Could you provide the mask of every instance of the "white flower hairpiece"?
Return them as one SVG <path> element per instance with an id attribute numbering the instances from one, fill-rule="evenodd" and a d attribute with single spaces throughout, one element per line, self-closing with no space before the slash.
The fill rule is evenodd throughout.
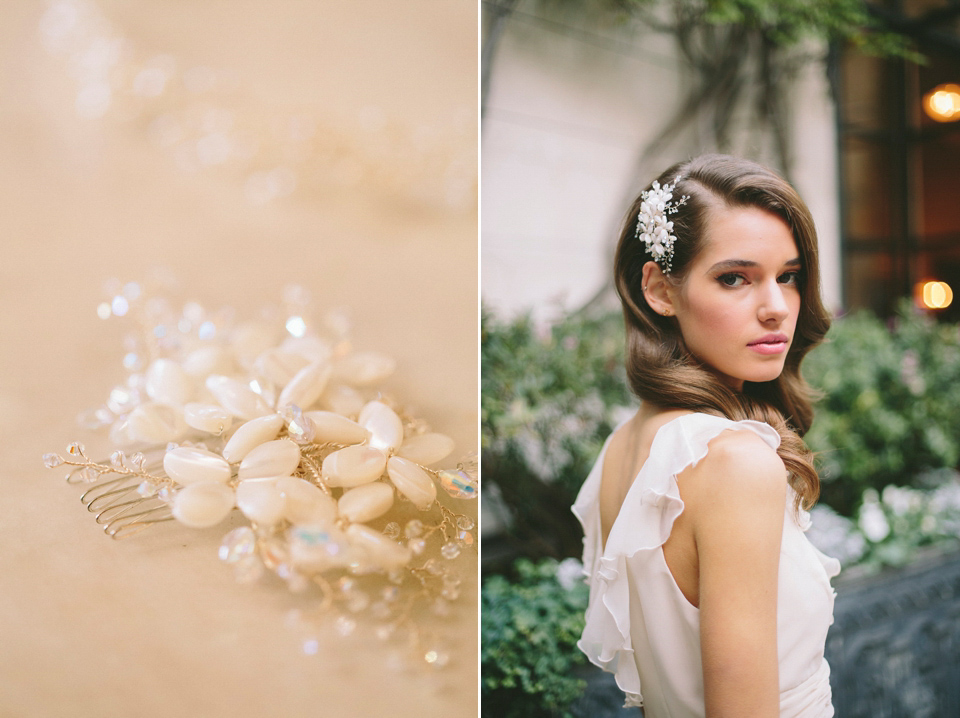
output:
<path id="1" fill-rule="evenodd" d="M 444 462 L 455 447 L 451 438 L 434 432 L 377 389 L 393 370 L 395 361 L 379 352 L 353 350 L 342 314 L 330 313 L 321 321 L 311 316 L 306 289 L 294 287 L 285 292 L 283 310 L 263 311 L 258 320 L 238 321 L 231 310 L 209 311 L 192 301 L 181 310 L 166 295 L 130 281 L 97 309 L 101 318 L 128 317 L 141 329 L 126 339 L 128 380 L 111 391 L 105 405 L 81 415 L 85 427 L 109 429 L 111 443 L 120 445 L 106 461 L 92 460 L 80 442 L 71 443 L 64 454 L 48 453 L 42 458 L 47 467 L 68 467 L 67 481 L 89 485 L 81 500 L 109 536 L 120 539 L 169 520 L 198 530 L 219 525 L 238 510 L 248 522 L 227 532 L 218 553 L 242 584 L 254 581 L 270 570 L 297 592 L 320 589 L 315 608 L 299 611 L 293 623 L 304 634 L 303 651 L 317 653 L 317 637 L 329 627 L 342 638 L 371 628 L 378 638 L 405 637 L 419 662 L 438 669 L 449 662 L 451 653 L 429 615 L 446 616 L 460 593 L 461 579 L 453 564 L 462 553 L 475 550 L 474 518 L 457 510 L 457 500 L 478 498 L 479 482 L 476 453 L 466 454 L 454 467 Z"/>
<path id="2" fill-rule="evenodd" d="M 673 202 L 673 191 L 682 176 L 678 175 L 672 183 L 666 183 L 661 187 L 658 181 L 654 181 L 650 190 L 644 191 L 641 195 L 641 204 L 635 236 L 645 243 L 647 251 L 667 275 L 671 270 L 674 251 L 673 247 L 676 237 L 673 233 L 673 223 L 666 218 L 675 213 L 689 199 L 689 195 L 683 195 L 678 201 Z"/>

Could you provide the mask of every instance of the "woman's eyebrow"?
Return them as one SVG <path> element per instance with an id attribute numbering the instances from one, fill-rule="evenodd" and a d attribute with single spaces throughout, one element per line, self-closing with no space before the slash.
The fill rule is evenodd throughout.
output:
<path id="1" fill-rule="evenodd" d="M 714 264 L 707 272 L 721 271 L 729 269 L 740 268 L 752 268 L 760 266 L 759 263 L 751 260 L 735 259 L 729 259 Z M 785 262 L 784 266 L 793 268 L 802 266 L 802 262 L 800 258 L 794 258 Z"/>

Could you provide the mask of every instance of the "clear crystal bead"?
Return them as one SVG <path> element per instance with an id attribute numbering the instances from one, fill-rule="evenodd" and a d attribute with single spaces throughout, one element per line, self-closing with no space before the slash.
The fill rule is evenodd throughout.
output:
<path id="1" fill-rule="evenodd" d="M 255 582 L 260 579 L 264 572 L 264 564 L 254 555 L 250 555 L 242 558 L 233 564 L 235 578 L 238 583 L 246 584 Z"/>
<path id="2" fill-rule="evenodd" d="M 289 437 L 299 444 L 308 444 L 312 442 L 315 436 L 315 427 L 311 419 L 303 415 L 302 410 L 297 406 L 292 404 L 284 408 L 283 415 L 287 423 L 287 430 Z"/>
<path id="3" fill-rule="evenodd" d="M 460 555 L 460 548 L 457 543 L 451 542 L 447 542 L 441 549 L 441 554 L 445 559 L 452 560 L 456 558 Z"/>
<path id="4" fill-rule="evenodd" d="M 80 480 L 87 483 L 91 483 L 95 482 L 99 479 L 100 473 L 94 468 L 89 466 L 82 469 L 79 473 Z"/>
<path id="5" fill-rule="evenodd" d="M 457 520 L 457 527 L 462 530 L 468 531 L 474 528 L 475 524 L 471 518 L 467 516 L 459 516 Z"/>
<path id="6" fill-rule="evenodd" d="M 477 452 L 472 452 L 463 457 L 457 467 L 464 472 L 470 480 L 476 482 L 479 476 L 479 464 Z"/>
<path id="7" fill-rule="evenodd" d="M 131 461 L 138 469 L 142 471 L 146 461 L 144 454 L 141 452 L 137 452 L 132 456 Z"/>
<path id="8" fill-rule="evenodd" d="M 85 449 L 83 445 L 79 442 L 73 442 L 67 446 L 66 451 L 70 456 L 78 457 L 82 457 L 84 455 Z"/>
<path id="9" fill-rule="evenodd" d="M 461 580 L 456 572 L 451 571 L 443 576 L 443 582 L 444 586 L 448 586 L 457 587 L 461 584 Z"/>
<path id="10" fill-rule="evenodd" d="M 139 390 L 127 386 L 119 385 L 110 391 L 107 401 L 107 406 L 114 414 L 118 415 L 125 414 L 133 410 L 140 402 L 140 395 Z"/>
<path id="11" fill-rule="evenodd" d="M 389 603 L 395 602 L 399 596 L 399 589 L 395 586 L 387 586 L 382 589 L 381 594 L 382 599 L 386 602 Z"/>
<path id="12" fill-rule="evenodd" d="M 448 601 L 452 601 L 456 600 L 460 596 L 460 592 L 458 587 L 450 586 L 445 586 L 441 593 L 441 596 Z"/>
<path id="13" fill-rule="evenodd" d="M 256 545 L 256 537 L 252 529 L 248 527 L 241 527 L 231 531 L 225 535 L 218 552 L 219 558 L 229 564 L 235 564 L 247 557 L 255 555 Z"/>
<path id="14" fill-rule="evenodd" d="M 157 498 L 166 503 L 172 502 L 175 495 L 175 491 L 169 486 L 162 486 L 157 492 Z"/>
<path id="15" fill-rule="evenodd" d="M 442 574 L 444 571 L 440 564 L 434 559 L 428 559 L 423 568 L 431 575 L 437 576 Z"/>
<path id="16" fill-rule="evenodd" d="M 479 493 L 478 488 L 478 483 L 475 478 L 471 478 L 467 472 L 463 470 L 442 470 L 438 475 L 441 486 L 449 495 L 455 498 L 466 499 L 476 499 Z"/>
<path id="17" fill-rule="evenodd" d="M 414 538 L 407 541 L 407 546 L 411 551 L 415 555 L 421 555 L 425 549 L 426 543 L 423 538 Z"/>
<path id="18" fill-rule="evenodd" d="M 428 646 L 423 655 L 425 662 L 431 667 L 437 669 L 441 669 L 445 667 L 449 664 L 451 656 L 450 651 L 443 645 L 438 643 Z"/>
<path id="19" fill-rule="evenodd" d="M 345 615 L 339 615 L 334 622 L 334 629 L 339 636 L 346 637 L 353 633 L 357 625 L 355 620 Z"/>
<path id="20" fill-rule="evenodd" d="M 126 457 L 123 451 L 119 450 L 115 450 L 115 451 L 111 453 L 110 460 L 110 464 L 115 468 L 120 469 L 124 469 L 124 464 Z"/>
<path id="21" fill-rule="evenodd" d="M 396 522 L 390 522 L 383 528 L 383 534 L 389 538 L 394 539 L 399 538 L 401 531 L 400 525 Z"/>
<path id="22" fill-rule="evenodd" d="M 137 493 L 142 497 L 147 498 L 157 494 L 157 489 L 155 485 L 149 481 L 143 481 L 138 486 Z"/>
<path id="23" fill-rule="evenodd" d="M 337 586 L 340 591 L 344 593 L 348 593 L 354 590 L 357 582 L 353 579 L 345 576 L 338 579 Z"/>
<path id="24" fill-rule="evenodd" d="M 473 534 L 469 531 L 459 531 L 457 535 L 457 540 L 464 546 L 468 547 L 473 546 L 475 541 Z"/>
<path id="25" fill-rule="evenodd" d="M 423 523 L 417 519 L 412 519 L 405 524 L 404 533 L 405 537 L 410 538 L 415 538 L 422 535 L 424 528 Z"/>
<path id="26" fill-rule="evenodd" d="M 63 458 L 55 453 L 47 453 L 43 455 L 43 461 L 46 468 L 54 468 L 63 464 L 64 462 Z"/>

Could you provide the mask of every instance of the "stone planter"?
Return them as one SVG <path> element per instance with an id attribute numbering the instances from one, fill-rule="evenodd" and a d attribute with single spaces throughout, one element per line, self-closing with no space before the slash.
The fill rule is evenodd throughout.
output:
<path id="1" fill-rule="evenodd" d="M 960 716 L 960 552 L 926 556 L 902 568 L 864 577 L 850 576 L 836 582 L 838 595 L 835 610 L 835 622 L 828 635 L 826 653 L 831 669 L 831 679 L 836 715 L 841 718 L 942 718 Z"/>

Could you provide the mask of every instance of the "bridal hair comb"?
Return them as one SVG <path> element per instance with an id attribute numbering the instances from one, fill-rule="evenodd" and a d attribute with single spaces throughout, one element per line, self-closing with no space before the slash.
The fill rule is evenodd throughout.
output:
<path id="1" fill-rule="evenodd" d="M 303 288 L 287 288 L 281 310 L 266 310 L 253 320 L 239 321 L 229 309 L 210 312 L 194 301 L 179 305 L 137 282 L 113 283 L 97 311 L 101 318 L 121 317 L 139 324 L 139 331 L 126 337 L 123 363 L 128 379 L 111 390 L 105 404 L 78 417 L 85 428 L 107 430 L 116 448 L 105 461 L 93 460 L 79 441 L 42 457 L 47 468 L 68 467 L 67 482 L 89 485 L 81 500 L 109 536 L 119 540 L 167 521 L 198 529 L 216 526 L 240 512 L 246 523 L 225 534 L 218 555 L 244 584 L 272 571 L 295 592 L 320 591 L 316 609 L 295 612 L 291 619 L 303 636 L 303 651 L 316 654 L 320 636 L 328 629 L 344 637 L 366 627 L 384 641 L 401 638 L 426 665 L 442 668 L 450 659 L 450 649 L 424 624 L 423 616 L 445 616 L 459 595 L 461 580 L 454 567 L 463 551 L 475 550 L 474 518 L 452 507 L 478 496 L 478 467 L 475 453 L 445 464 L 454 442 L 409 414 L 376 388 L 394 369 L 394 361 L 381 353 L 353 350 L 344 316 L 333 312 L 316 322 L 308 314 L 309 297 Z"/>
<path id="2" fill-rule="evenodd" d="M 661 187 L 658 181 L 654 181 L 651 188 L 641 193 L 641 204 L 635 236 L 646 245 L 647 252 L 666 274 L 671 273 L 674 250 L 673 246 L 677 238 L 673 233 L 673 222 L 668 220 L 668 216 L 676 213 L 683 204 L 689 199 L 689 195 L 684 195 L 677 201 L 673 202 L 673 191 L 681 178 L 679 174 L 672 183 L 666 183 Z"/>

